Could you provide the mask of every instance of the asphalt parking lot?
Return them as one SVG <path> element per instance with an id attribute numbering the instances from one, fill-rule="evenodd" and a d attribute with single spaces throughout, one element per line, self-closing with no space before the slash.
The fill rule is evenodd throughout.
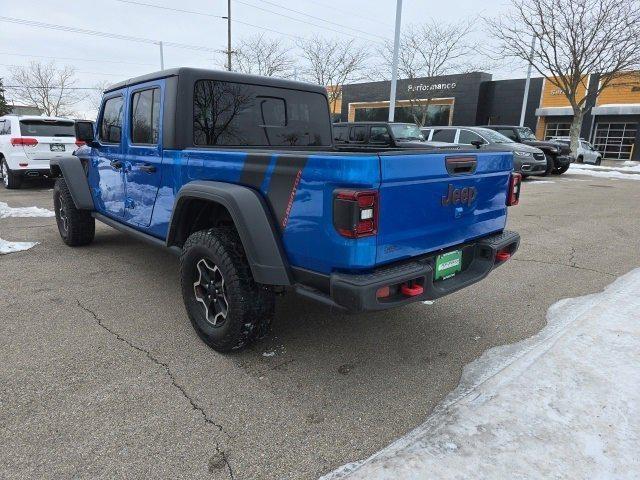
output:
<path id="1" fill-rule="evenodd" d="M 315 478 L 343 464 L 367 457 L 422 422 L 437 404 L 458 382 L 463 366 L 491 347 L 527 338 L 544 327 L 546 309 L 557 300 L 598 291 L 640 263 L 640 182 L 595 178 L 571 173 L 539 182 L 525 182 L 520 205 L 511 209 L 508 228 L 520 232 L 523 241 L 515 258 L 480 283 L 429 305 L 420 304 L 381 313 L 346 316 L 292 295 L 280 298 L 272 335 L 243 352 L 223 357 L 200 342 L 185 315 L 179 288 L 177 257 L 99 224 L 93 245 L 72 250 L 61 242 L 53 218 L 0 218 L 0 237 L 6 240 L 41 242 L 31 250 L 0 256 L 0 438 L 0 478 L 234 478 L 238 479 Z M 39 206 L 52 209 L 50 184 L 36 184 L 17 191 L 0 190 L 0 201 L 15 207 Z"/>

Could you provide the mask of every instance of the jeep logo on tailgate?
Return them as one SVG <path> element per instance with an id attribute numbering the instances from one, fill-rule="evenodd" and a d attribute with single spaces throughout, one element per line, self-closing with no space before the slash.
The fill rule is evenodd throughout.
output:
<path id="1" fill-rule="evenodd" d="M 456 205 L 461 204 L 467 204 L 469 207 L 477 197 L 477 189 L 474 187 L 455 188 L 452 184 L 449 184 L 447 194 L 442 196 L 441 201 L 442 206 Z"/>

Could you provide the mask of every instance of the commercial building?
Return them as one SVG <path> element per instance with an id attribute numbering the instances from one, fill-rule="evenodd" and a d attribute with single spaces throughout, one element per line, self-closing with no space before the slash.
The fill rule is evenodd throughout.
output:
<path id="1" fill-rule="evenodd" d="M 395 120 L 413 122 L 417 117 L 424 125 L 454 125 L 519 124 L 526 79 L 492 80 L 491 74 L 483 72 L 473 72 L 464 74 L 408 80 L 404 79 L 398 80 Z M 584 93 L 587 97 L 587 113 L 584 119 L 581 137 L 590 141 L 603 153 L 604 158 L 620 160 L 640 159 L 640 72 L 635 72 L 620 77 L 596 97 L 599 75 L 591 75 L 585 81 Z M 546 139 L 558 136 L 568 136 L 572 113 L 568 100 L 547 78 L 531 78 L 524 125 L 530 127 L 540 139 Z M 346 85 L 342 87 L 341 97 L 331 105 L 336 121 L 384 120 L 388 119 L 390 81 L 381 81 Z"/>

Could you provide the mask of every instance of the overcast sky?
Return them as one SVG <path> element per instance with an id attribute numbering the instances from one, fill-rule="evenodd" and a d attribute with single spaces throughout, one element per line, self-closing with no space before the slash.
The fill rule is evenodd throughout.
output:
<path id="1" fill-rule="evenodd" d="M 168 46 L 164 48 L 165 67 L 186 66 L 221 68 L 221 54 L 213 52 L 226 48 L 226 20 L 214 16 L 226 16 L 227 0 L 130 0 L 54 0 L 1 0 L 0 16 L 143 38 L 210 48 L 210 52 Z M 0 21 L 0 78 L 8 78 L 11 65 L 25 65 L 32 60 L 46 61 L 55 60 L 59 65 L 72 64 L 77 70 L 78 86 L 93 87 L 99 82 L 120 80 L 159 69 L 159 50 L 156 45 L 61 31 Z M 233 36 L 238 38 L 260 32 L 290 43 L 294 36 L 308 36 L 316 34 L 354 38 L 365 44 L 392 38 L 396 0 L 232 0 Z M 445 2 L 430 0 L 404 0 L 403 25 L 431 20 L 454 21 L 479 15 L 497 15 L 506 8 L 506 0 L 449 0 Z M 494 78 L 517 78 L 525 75 L 524 67 L 493 69 Z M 474 34 L 479 45 L 489 45 L 490 41 L 480 21 Z M 145 3 L 177 9 L 191 10 L 204 13 L 199 15 L 160 9 L 131 3 Z M 87 99 L 79 105 L 78 111 L 87 113 L 92 109 Z M 6 97 L 11 98 L 11 92 L 8 88 Z"/>

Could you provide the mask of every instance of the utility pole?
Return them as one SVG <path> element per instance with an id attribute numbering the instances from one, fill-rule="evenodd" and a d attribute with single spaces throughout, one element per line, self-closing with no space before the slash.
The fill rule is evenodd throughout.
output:
<path id="1" fill-rule="evenodd" d="M 400 37 L 401 24 L 402 0 L 397 0 L 394 45 L 392 65 L 392 71 L 391 86 L 389 110 L 389 116 L 388 118 L 389 122 L 393 122 L 395 114 L 396 92 L 397 82 L 398 60 Z"/>
<path id="2" fill-rule="evenodd" d="M 228 0 L 228 13 L 227 17 L 228 23 L 228 37 L 227 60 L 227 67 L 228 71 L 232 71 L 232 58 L 231 60 L 232 55 L 231 32 L 231 0 Z"/>
<path id="3" fill-rule="evenodd" d="M 161 41 L 158 42 L 159 47 L 160 59 L 160 66 L 161 70 L 164 70 L 164 65 L 163 46 L 163 42 Z"/>
<path id="4" fill-rule="evenodd" d="M 523 97 L 521 112 L 520 121 L 519 125 L 524 126 L 525 117 L 529 91 L 533 57 L 535 50 L 536 37 L 533 36 L 529 58 L 529 62 Z"/>

